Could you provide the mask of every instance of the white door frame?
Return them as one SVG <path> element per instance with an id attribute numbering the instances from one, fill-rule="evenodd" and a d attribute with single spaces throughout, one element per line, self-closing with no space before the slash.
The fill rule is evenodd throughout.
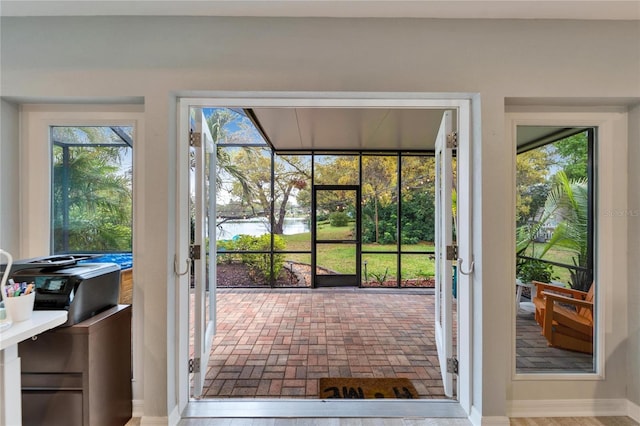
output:
<path id="1" fill-rule="evenodd" d="M 183 267 L 188 256 L 189 239 L 188 218 L 188 173 L 189 161 L 187 153 L 189 116 L 187 112 L 191 106 L 250 107 L 373 108 L 453 109 L 457 111 L 458 121 L 458 186 L 459 254 L 467 266 L 472 260 L 472 164 L 471 104 L 474 94 L 424 93 L 333 92 L 223 92 L 210 94 L 205 98 L 179 98 L 178 144 L 177 155 L 176 239 L 178 250 L 175 257 L 177 267 Z M 277 400 L 227 400 L 189 401 L 188 349 L 189 329 L 188 308 L 189 296 L 188 292 L 189 286 L 185 277 L 175 276 L 175 305 L 178 321 L 175 349 L 178 356 L 178 410 L 183 416 L 206 417 L 275 417 L 279 416 L 318 417 L 390 417 L 420 416 L 425 417 L 466 417 L 471 414 L 472 398 L 472 321 L 471 284 L 474 277 L 470 275 L 459 275 L 458 288 L 458 356 L 459 364 L 458 387 L 458 401 L 413 400 L 408 402 L 371 400 L 365 401 Z"/>

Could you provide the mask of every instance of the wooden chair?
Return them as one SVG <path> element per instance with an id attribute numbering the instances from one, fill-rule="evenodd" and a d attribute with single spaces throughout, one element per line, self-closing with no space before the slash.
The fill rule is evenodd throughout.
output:
<path id="1" fill-rule="evenodd" d="M 593 283 L 588 292 L 580 291 L 533 281 L 537 289 L 537 294 L 533 301 L 535 306 L 535 319 L 542 328 L 542 332 L 550 346 L 586 353 L 593 353 L 593 323 L 594 287 Z"/>

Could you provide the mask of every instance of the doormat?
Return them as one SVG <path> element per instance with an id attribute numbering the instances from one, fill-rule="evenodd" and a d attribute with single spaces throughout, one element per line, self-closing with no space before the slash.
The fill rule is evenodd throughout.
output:
<path id="1" fill-rule="evenodd" d="M 419 399 L 418 393 L 409 379 L 405 378 L 319 378 L 319 399 L 326 399 Z"/>

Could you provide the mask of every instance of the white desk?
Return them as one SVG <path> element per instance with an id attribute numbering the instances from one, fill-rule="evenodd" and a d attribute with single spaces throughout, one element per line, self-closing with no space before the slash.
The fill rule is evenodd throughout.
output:
<path id="1" fill-rule="evenodd" d="M 0 333 L 0 396 L 0 424 L 8 426 L 18 426 L 22 425 L 21 416 L 21 381 L 20 360 L 18 356 L 18 343 L 37 335 L 66 322 L 67 318 L 67 311 L 34 311 L 31 319 L 15 323 L 9 328 Z"/>

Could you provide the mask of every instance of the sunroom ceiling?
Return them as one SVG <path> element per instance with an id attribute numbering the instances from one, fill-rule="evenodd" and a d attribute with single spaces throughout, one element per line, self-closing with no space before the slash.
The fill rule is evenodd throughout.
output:
<path id="1" fill-rule="evenodd" d="M 245 110 L 276 151 L 340 150 L 349 151 L 434 151 L 436 138 L 445 109 L 391 109 L 369 108 L 253 108 Z M 537 147 L 576 133 L 583 128 L 564 126 L 519 126 L 517 133 L 517 145 L 519 151 Z M 456 121 L 454 113 L 454 131 Z"/>
<path id="2" fill-rule="evenodd" d="M 363 108 L 255 108 L 251 110 L 255 122 L 261 129 L 276 150 L 352 150 L 374 151 L 378 150 L 431 151 L 435 149 L 435 142 L 444 111 L 439 109 L 385 109 Z"/>

